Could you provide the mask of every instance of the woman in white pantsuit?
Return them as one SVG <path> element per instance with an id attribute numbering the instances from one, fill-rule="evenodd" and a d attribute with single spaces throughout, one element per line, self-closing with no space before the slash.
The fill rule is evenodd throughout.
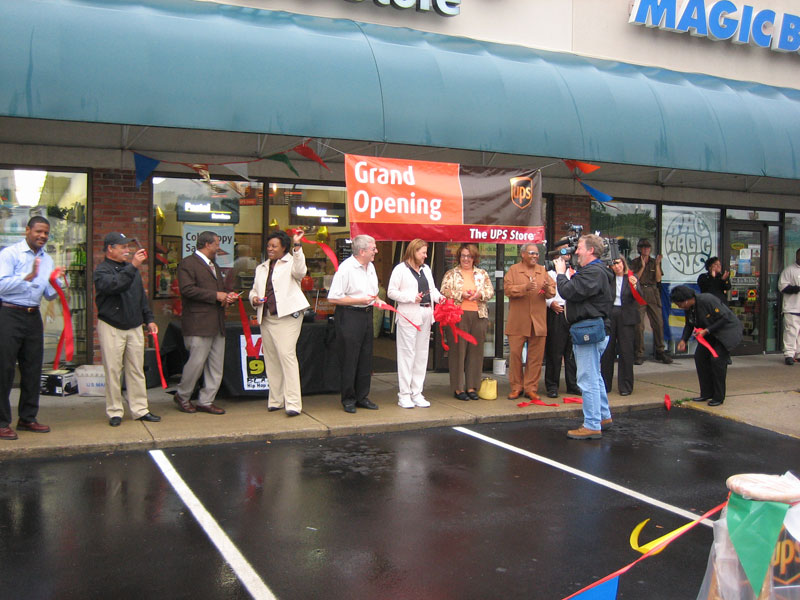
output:
<path id="1" fill-rule="evenodd" d="M 427 242 L 416 238 L 408 244 L 404 254 L 404 260 L 393 269 L 387 291 L 387 296 L 396 301 L 398 312 L 420 327 L 419 331 L 405 319 L 401 317 L 396 318 L 396 339 L 399 388 L 398 397 L 398 405 L 403 408 L 427 407 L 431 404 L 424 398 L 422 391 L 427 368 L 431 326 L 433 322 L 433 304 L 444 299 L 434 285 L 430 267 L 424 262 L 427 257 Z"/>
<path id="2" fill-rule="evenodd" d="M 285 408 L 287 416 L 298 416 L 302 410 L 301 388 L 296 350 L 297 340 L 301 331 L 304 310 L 310 306 L 299 284 L 307 271 L 306 263 L 301 244 L 302 232 L 290 238 L 284 231 L 274 231 L 268 235 L 266 250 L 267 260 L 256 268 L 253 286 L 249 294 L 250 303 L 256 310 L 262 338 L 262 347 L 269 386 L 268 410 L 273 411 Z"/>

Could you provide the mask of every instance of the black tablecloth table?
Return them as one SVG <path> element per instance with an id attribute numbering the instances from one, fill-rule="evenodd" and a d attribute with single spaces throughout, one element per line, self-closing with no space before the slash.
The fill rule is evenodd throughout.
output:
<path id="1" fill-rule="evenodd" d="M 309 395 L 327 393 L 337 393 L 340 389 L 340 379 L 339 366 L 334 343 L 335 337 L 334 324 L 326 321 L 303 323 L 296 349 L 300 373 L 302 395 Z M 241 337 L 243 333 L 241 324 L 234 322 L 226 322 L 225 356 L 223 378 L 220 390 L 221 396 L 267 398 L 267 392 L 263 390 L 245 390 L 242 365 Z M 183 341 L 180 322 L 174 321 L 169 323 L 161 345 L 162 361 L 166 372 L 171 375 L 180 374 L 188 356 Z M 250 333 L 255 336 L 260 334 L 259 327 L 253 326 Z"/>

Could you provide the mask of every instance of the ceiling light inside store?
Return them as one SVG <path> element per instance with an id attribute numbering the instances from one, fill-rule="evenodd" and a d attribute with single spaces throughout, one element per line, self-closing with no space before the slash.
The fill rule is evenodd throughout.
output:
<path id="1" fill-rule="evenodd" d="M 47 175 L 47 171 L 18 170 L 14 170 L 15 186 L 15 194 L 18 205 L 31 207 L 39 205 L 42 191 Z"/>

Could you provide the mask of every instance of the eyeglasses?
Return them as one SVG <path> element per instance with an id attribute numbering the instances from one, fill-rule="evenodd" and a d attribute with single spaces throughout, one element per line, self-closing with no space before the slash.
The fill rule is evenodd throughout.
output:
<path id="1" fill-rule="evenodd" d="M 463 260 L 472 259 L 472 255 L 470 254 L 462 254 L 461 256 L 460 254 L 460 259 Z"/>
<path id="2" fill-rule="evenodd" d="M 537 251 L 526 251 L 525 253 L 531 256 L 538 256 L 539 254 L 539 252 Z"/>

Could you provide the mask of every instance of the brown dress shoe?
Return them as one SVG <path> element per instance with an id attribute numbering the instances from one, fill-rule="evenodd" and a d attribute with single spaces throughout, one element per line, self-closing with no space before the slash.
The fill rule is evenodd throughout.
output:
<path id="1" fill-rule="evenodd" d="M 602 431 L 596 430 L 589 430 L 582 426 L 580 428 L 573 430 L 569 430 L 567 433 L 567 437 L 571 439 L 581 440 L 590 439 L 602 439 Z"/>
<path id="2" fill-rule="evenodd" d="M 39 423 L 35 421 L 30 422 L 24 421 L 20 419 L 17 424 L 17 430 L 24 430 L 39 433 L 45 433 L 50 432 L 50 427 Z"/>
<path id="3" fill-rule="evenodd" d="M 607 418 L 609 419 L 605 419 L 601 420 L 601 429 L 602 431 L 606 431 L 611 428 L 613 423 L 612 418 Z"/>
<path id="4" fill-rule="evenodd" d="M 177 405 L 179 411 L 187 413 L 195 413 L 196 409 L 190 400 L 183 398 L 176 393 L 174 396 L 174 401 Z"/>
<path id="5" fill-rule="evenodd" d="M 226 411 L 212 403 L 208 405 L 201 405 L 199 404 L 195 406 L 196 411 L 204 412 L 212 414 L 219 415 L 225 414 Z"/>
<path id="6" fill-rule="evenodd" d="M 9 427 L 0 428 L 0 439 L 10 440 L 14 440 L 18 439 L 18 436 L 14 430 Z"/>
<path id="7" fill-rule="evenodd" d="M 522 391 L 520 390 L 518 391 L 513 391 L 509 393 L 508 398 L 509 399 L 513 400 L 517 399 L 522 395 Z"/>

